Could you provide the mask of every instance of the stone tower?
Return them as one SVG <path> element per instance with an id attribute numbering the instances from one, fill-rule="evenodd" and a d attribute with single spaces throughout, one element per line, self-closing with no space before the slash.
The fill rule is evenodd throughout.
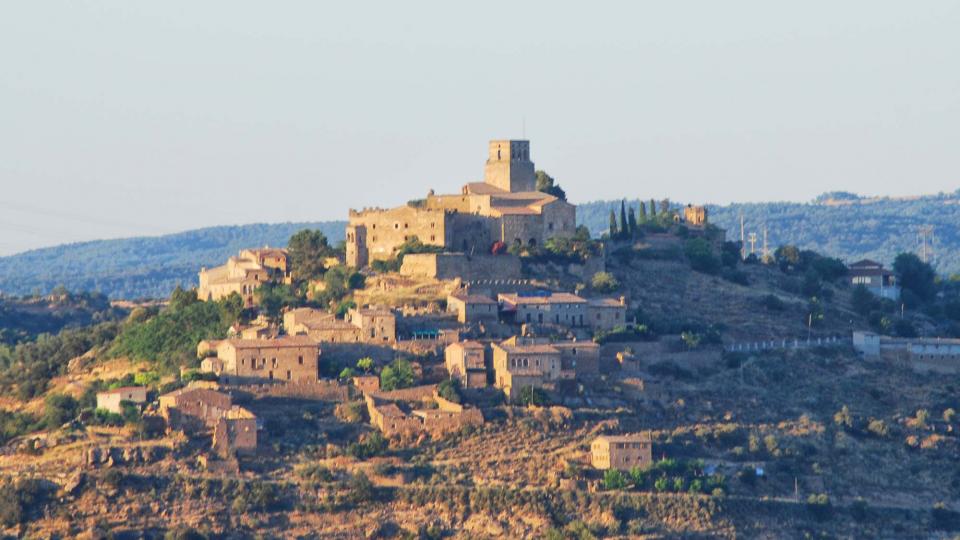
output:
<path id="1" fill-rule="evenodd" d="M 534 165 L 529 156 L 529 140 L 494 140 L 489 142 L 489 154 L 485 169 L 485 183 L 499 188 L 509 192 L 531 192 L 536 190 L 536 179 Z"/>

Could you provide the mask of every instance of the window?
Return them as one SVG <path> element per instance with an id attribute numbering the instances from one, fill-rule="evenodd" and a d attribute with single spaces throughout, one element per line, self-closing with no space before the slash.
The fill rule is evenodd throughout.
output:
<path id="1" fill-rule="evenodd" d="M 291 371 L 289 370 L 286 371 L 286 376 L 287 380 L 291 380 Z"/>
<path id="2" fill-rule="evenodd" d="M 298 363 L 299 365 L 303 365 L 303 356 L 299 356 L 298 359 Z"/>

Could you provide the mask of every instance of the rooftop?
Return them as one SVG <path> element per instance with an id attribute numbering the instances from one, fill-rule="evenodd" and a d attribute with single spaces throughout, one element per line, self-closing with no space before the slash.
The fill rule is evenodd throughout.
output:
<path id="1" fill-rule="evenodd" d="M 229 339 L 224 341 L 239 349 L 266 348 L 310 347 L 316 347 L 318 343 L 306 336 L 285 336 L 272 339 Z"/>
<path id="2" fill-rule="evenodd" d="M 548 291 L 543 294 L 533 295 L 522 295 L 518 293 L 511 293 L 499 294 L 498 297 L 501 301 L 516 305 L 538 305 L 561 304 L 583 304 L 588 302 L 575 294 L 563 292 L 550 292 Z"/>
<path id="3" fill-rule="evenodd" d="M 647 433 L 643 433 L 641 434 L 613 435 L 602 435 L 597 437 L 596 441 L 618 442 L 621 443 L 625 442 L 629 443 L 636 442 L 651 442 L 651 436 Z"/>

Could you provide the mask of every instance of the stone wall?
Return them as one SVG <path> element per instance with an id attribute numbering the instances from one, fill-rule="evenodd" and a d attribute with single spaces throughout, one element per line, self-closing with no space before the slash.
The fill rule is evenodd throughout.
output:
<path id="1" fill-rule="evenodd" d="M 349 400 L 349 387 L 336 381 L 321 380 L 314 382 L 300 382 L 241 386 L 236 388 L 260 396 L 292 398 L 323 401 L 344 402 Z"/>
<path id="2" fill-rule="evenodd" d="M 507 280 L 520 279 L 522 274 L 521 264 L 518 257 L 506 254 L 502 255 L 467 255 L 463 253 L 442 253 L 440 254 L 413 254 L 405 256 L 400 272 L 402 275 L 433 278 L 443 280 L 450 280 L 458 278 L 465 280 Z"/>

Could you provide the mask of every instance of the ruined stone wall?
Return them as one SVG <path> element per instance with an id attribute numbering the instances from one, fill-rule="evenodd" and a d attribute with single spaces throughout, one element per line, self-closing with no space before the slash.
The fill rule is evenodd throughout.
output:
<path id="1" fill-rule="evenodd" d="M 422 401 L 433 397 L 437 389 L 437 385 L 425 385 L 389 391 L 375 393 L 376 398 L 389 401 Z"/>
<path id="2" fill-rule="evenodd" d="M 447 230 L 449 214 L 442 210 L 405 206 L 387 210 L 372 209 L 359 212 L 351 211 L 346 240 L 349 265 L 360 266 L 359 260 L 373 261 L 389 259 L 393 257 L 397 248 L 410 238 L 416 237 L 424 244 L 443 247 L 448 246 L 449 234 Z"/>
<path id="3" fill-rule="evenodd" d="M 223 375 L 227 383 L 253 382 L 257 380 L 310 381 L 316 381 L 318 376 L 318 367 L 319 347 L 315 345 L 298 347 L 275 347 L 267 346 L 256 348 L 238 348 L 228 341 L 224 341 L 218 346 L 217 353 L 218 357 L 223 363 Z"/>
<path id="4" fill-rule="evenodd" d="M 337 381 L 320 380 L 315 382 L 302 382 L 239 386 L 238 389 L 260 396 L 292 398 L 321 401 L 344 402 L 349 400 L 349 388 Z"/>

